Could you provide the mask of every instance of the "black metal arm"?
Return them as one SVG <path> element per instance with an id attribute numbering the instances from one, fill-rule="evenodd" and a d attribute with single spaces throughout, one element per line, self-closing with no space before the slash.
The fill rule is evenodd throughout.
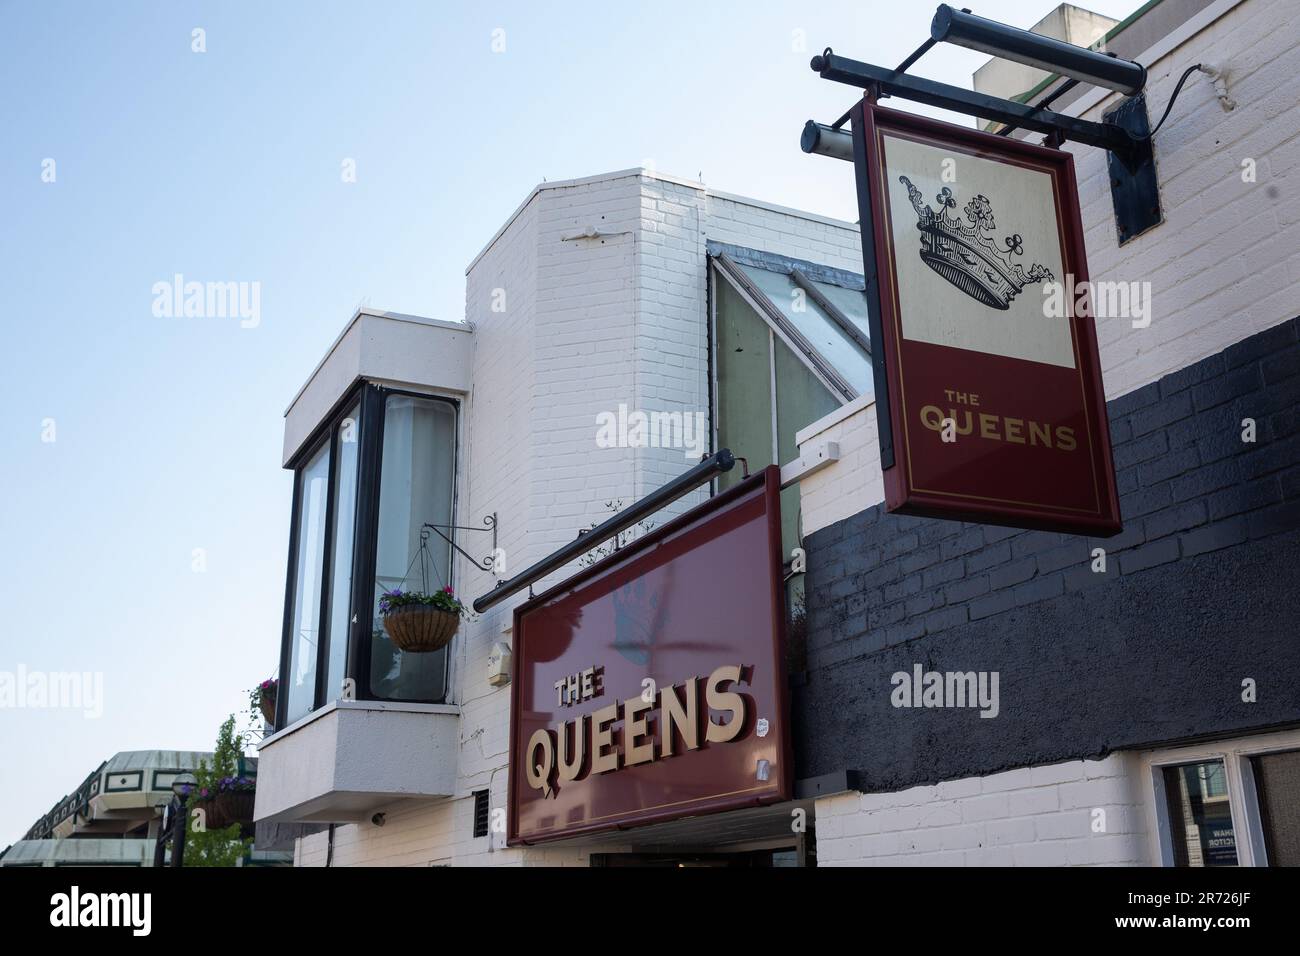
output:
<path id="1" fill-rule="evenodd" d="M 559 568 L 594 549 L 602 542 L 611 538 L 717 476 L 732 469 L 737 461 L 729 449 L 721 449 L 681 475 L 566 545 L 558 549 L 515 576 L 501 583 L 472 602 L 474 611 L 481 613 Z"/>
<path id="2" fill-rule="evenodd" d="M 823 78 L 861 88 L 875 86 L 881 93 L 1048 134 L 1056 133 L 1068 139 L 1105 149 L 1127 158 L 1134 154 L 1136 145 L 1127 132 L 1114 125 L 1095 122 L 945 84 L 837 55 L 828 48 L 824 53 L 812 58 L 811 68 Z"/>

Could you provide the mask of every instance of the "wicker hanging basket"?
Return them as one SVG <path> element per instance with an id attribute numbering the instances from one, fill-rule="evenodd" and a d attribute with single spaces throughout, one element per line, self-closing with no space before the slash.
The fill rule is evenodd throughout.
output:
<path id="1" fill-rule="evenodd" d="M 259 708 L 267 724 L 275 726 L 275 717 L 277 694 L 275 690 L 263 691 L 259 700 Z"/>
<path id="2" fill-rule="evenodd" d="M 458 631 L 460 614 L 427 605 L 406 605 L 394 609 L 383 617 L 384 628 L 394 645 L 404 652 L 423 653 L 436 651 L 447 645 Z"/>
<path id="3" fill-rule="evenodd" d="M 253 823 L 255 799 L 255 791 L 223 791 L 203 804 L 206 815 L 206 827 L 210 830 L 223 829 L 235 823 L 243 825 Z"/>

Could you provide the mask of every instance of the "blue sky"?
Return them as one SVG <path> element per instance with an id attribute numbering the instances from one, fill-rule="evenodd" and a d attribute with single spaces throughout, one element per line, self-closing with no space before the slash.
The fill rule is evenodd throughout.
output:
<path id="1" fill-rule="evenodd" d="M 808 117 L 830 122 L 854 99 L 853 90 L 817 79 L 806 62 L 826 45 L 858 59 L 896 64 L 927 35 L 934 4 L 863 2 L 630 3 L 30 2 L 0 0 L 0 267 L 6 299 L 2 346 L 0 550 L 0 671 L 98 672 L 103 674 L 102 717 L 66 709 L 0 708 L 5 787 L 0 788 L 0 849 L 106 759 L 120 749 L 210 749 L 222 718 L 246 705 L 244 690 L 276 670 L 280 635 L 291 483 L 279 466 L 284 408 L 357 305 L 461 319 L 466 265 L 535 184 L 646 164 L 725 190 L 852 220 L 856 217 L 850 166 L 800 153 L 797 134 Z M 198 282 L 260 282 L 260 323 L 245 329 L 237 318 L 156 317 L 152 287 L 178 273 Z M 941 46 L 916 67 L 919 74 L 965 86 L 984 55 Z M 975 12 L 1026 28 L 1050 10 L 1051 0 L 989 0 Z M 1091 0 L 1091 9 L 1122 18 L 1138 0 Z M 191 51 L 193 29 L 205 30 L 206 53 Z M 356 182 L 341 181 L 347 159 L 355 160 Z M 54 159 L 54 182 L 41 181 L 46 159 Z M 504 30 L 505 51 L 492 51 L 495 30 Z"/>

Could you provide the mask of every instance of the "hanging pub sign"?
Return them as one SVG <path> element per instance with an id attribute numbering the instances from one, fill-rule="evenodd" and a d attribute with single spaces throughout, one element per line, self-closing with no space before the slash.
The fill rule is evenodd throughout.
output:
<path id="1" fill-rule="evenodd" d="M 869 96 L 853 112 L 854 153 L 872 329 L 880 437 L 887 510 L 908 514 L 1103 536 L 1119 533 L 1121 525 L 1095 331 L 1087 301 L 1088 280 L 1072 154 L 879 107 Z"/>
<path id="2" fill-rule="evenodd" d="M 511 704 L 508 843 L 518 845 L 790 799 L 792 770 L 784 657 L 784 590 L 780 544 L 779 468 L 769 467 L 515 609 Z"/>

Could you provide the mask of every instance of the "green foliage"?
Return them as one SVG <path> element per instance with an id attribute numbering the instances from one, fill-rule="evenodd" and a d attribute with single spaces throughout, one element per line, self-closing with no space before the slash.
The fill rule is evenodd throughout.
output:
<path id="1" fill-rule="evenodd" d="M 253 840 L 241 837 L 238 823 L 220 830 L 195 830 L 195 809 L 202 806 L 205 800 L 217 794 L 221 781 L 238 776 L 240 759 L 247 744 L 245 736 L 235 731 L 235 719 L 232 714 L 221 726 L 212 760 L 202 762 L 194 773 L 198 784 L 187 801 L 186 814 L 187 831 L 184 856 L 184 867 L 232 867 L 251 852 Z"/>
<path id="2" fill-rule="evenodd" d="M 426 594 L 420 591 L 403 591 L 399 589 L 383 592 L 379 604 L 380 613 L 385 616 L 403 607 L 416 605 L 429 606 L 456 614 L 465 614 L 465 607 L 454 595 L 453 590 L 449 585 L 432 594 Z"/>
<path id="3" fill-rule="evenodd" d="M 249 691 L 250 712 L 254 717 L 258 717 L 263 697 L 273 701 L 278 693 L 278 679 L 272 678 L 260 682 L 256 687 Z"/>

